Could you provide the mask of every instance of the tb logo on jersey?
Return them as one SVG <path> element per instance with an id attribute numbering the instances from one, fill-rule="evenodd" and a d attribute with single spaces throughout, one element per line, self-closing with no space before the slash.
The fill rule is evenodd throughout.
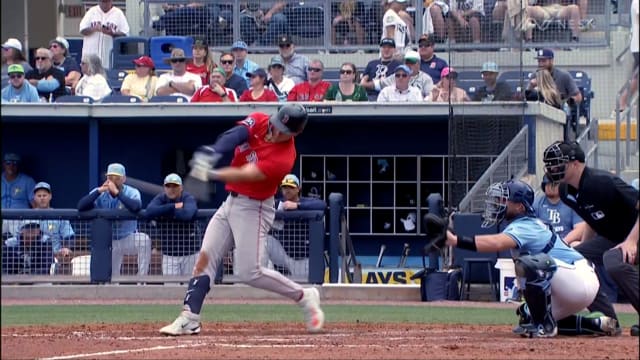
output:
<path id="1" fill-rule="evenodd" d="M 547 209 L 548 213 L 548 219 L 551 224 L 556 224 L 560 223 L 560 212 L 555 209 Z"/>

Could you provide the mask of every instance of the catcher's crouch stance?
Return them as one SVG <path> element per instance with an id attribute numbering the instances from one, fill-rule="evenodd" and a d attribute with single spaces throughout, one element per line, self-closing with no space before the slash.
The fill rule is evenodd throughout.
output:
<path id="1" fill-rule="evenodd" d="M 532 206 L 534 199 L 534 190 L 524 182 L 512 180 L 494 184 L 488 187 L 483 226 L 490 226 L 504 220 L 509 221 L 502 233 L 491 235 L 480 235 L 472 237 L 458 236 L 446 229 L 447 222 L 431 214 L 424 217 L 430 244 L 436 246 L 453 246 L 479 252 L 494 252 L 510 249 L 515 263 L 516 274 L 526 302 L 515 311 L 519 316 L 519 324 L 514 329 L 514 333 L 531 337 L 552 337 L 559 333 L 567 335 L 589 334 L 614 335 L 617 321 L 600 313 L 593 313 L 586 315 L 574 315 L 591 304 L 599 288 L 599 281 L 592 267 L 583 256 L 563 242 L 561 238 L 535 217 Z"/>

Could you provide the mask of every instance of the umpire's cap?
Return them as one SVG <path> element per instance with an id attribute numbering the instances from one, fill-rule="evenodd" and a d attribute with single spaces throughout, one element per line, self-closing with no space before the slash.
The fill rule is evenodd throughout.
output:
<path id="1" fill-rule="evenodd" d="M 291 103 L 293 104 L 287 104 L 281 107 L 277 113 L 271 116 L 269 120 L 272 125 L 281 132 L 286 134 L 299 133 L 303 131 L 308 119 L 307 113 L 304 107 L 299 104 Z"/>

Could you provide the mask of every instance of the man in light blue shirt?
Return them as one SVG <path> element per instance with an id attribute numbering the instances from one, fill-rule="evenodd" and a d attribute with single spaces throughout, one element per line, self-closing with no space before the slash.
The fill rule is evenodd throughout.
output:
<path id="1" fill-rule="evenodd" d="M 24 103 L 39 102 L 39 97 L 36 88 L 27 81 L 25 81 L 25 74 L 23 66 L 19 64 L 13 64 L 8 67 L 9 84 L 3 88 L 1 98 L 3 103 Z"/>
<path id="2" fill-rule="evenodd" d="M 125 184 L 126 178 L 125 167 L 117 162 L 108 165 L 106 176 L 106 180 L 101 186 L 94 189 L 87 195 L 80 200 L 77 207 L 79 211 L 86 211 L 94 208 L 127 210 L 133 213 L 139 212 L 142 206 L 140 193 L 137 189 Z M 148 234 L 137 232 L 137 220 L 113 221 L 112 250 L 112 276 L 119 275 L 124 255 L 138 255 L 138 275 L 144 275 L 148 274 L 151 257 L 151 241 Z"/>
<path id="3" fill-rule="evenodd" d="M 235 58 L 235 62 L 236 64 L 233 71 L 234 73 L 242 77 L 246 81 L 247 87 L 250 87 L 250 79 L 245 75 L 248 73 L 253 73 L 260 66 L 247 58 L 248 52 L 248 48 L 247 44 L 243 41 L 237 41 L 231 46 L 231 51 Z M 242 94 L 238 94 L 239 97 Z"/>
<path id="4" fill-rule="evenodd" d="M 21 159 L 19 155 L 12 153 L 4 154 L 2 180 L 2 208 L 26 209 L 30 208 L 33 197 L 33 190 L 36 182 L 29 176 L 18 171 L 18 167 Z"/>
<path id="5" fill-rule="evenodd" d="M 583 231 L 584 222 L 580 216 L 572 209 L 561 201 L 559 194 L 559 184 L 555 184 L 545 175 L 541 185 L 544 195 L 536 198 L 534 204 L 535 215 L 545 223 L 552 226 L 554 230 L 568 245 L 577 242 L 574 246 L 581 240 Z"/>

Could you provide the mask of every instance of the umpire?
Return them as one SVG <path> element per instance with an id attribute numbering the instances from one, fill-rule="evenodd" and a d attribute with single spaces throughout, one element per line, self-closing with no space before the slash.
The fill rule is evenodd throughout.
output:
<path id="1" fill-rule="evenodd" d="M 618 177 L 602 170 L 590 168 L 585 165 L 585 155 L 578 143 L 556 142 L 546 148 L 543 158 L 547 175 L 555 182 L 560 182 L 560 196 L 562 201 L 577 212 L 586 223 L 581 244 L 575 248 L 594 264 L 602 264 L 607 272 L 628 299 L 638 313 L 639 309 L 639 275 L 637 265 L 638 261 L 639 213 L 640 202 L 638 198 L 638 191 Z M 601 311 L 606 315 L 617 319 L 612 304 L 601 288 L 596 298 L 589 308 L 590 311 Z M 630 332 L 632 336 L 639 336 L 639 325 L 633 325 Z"/>

